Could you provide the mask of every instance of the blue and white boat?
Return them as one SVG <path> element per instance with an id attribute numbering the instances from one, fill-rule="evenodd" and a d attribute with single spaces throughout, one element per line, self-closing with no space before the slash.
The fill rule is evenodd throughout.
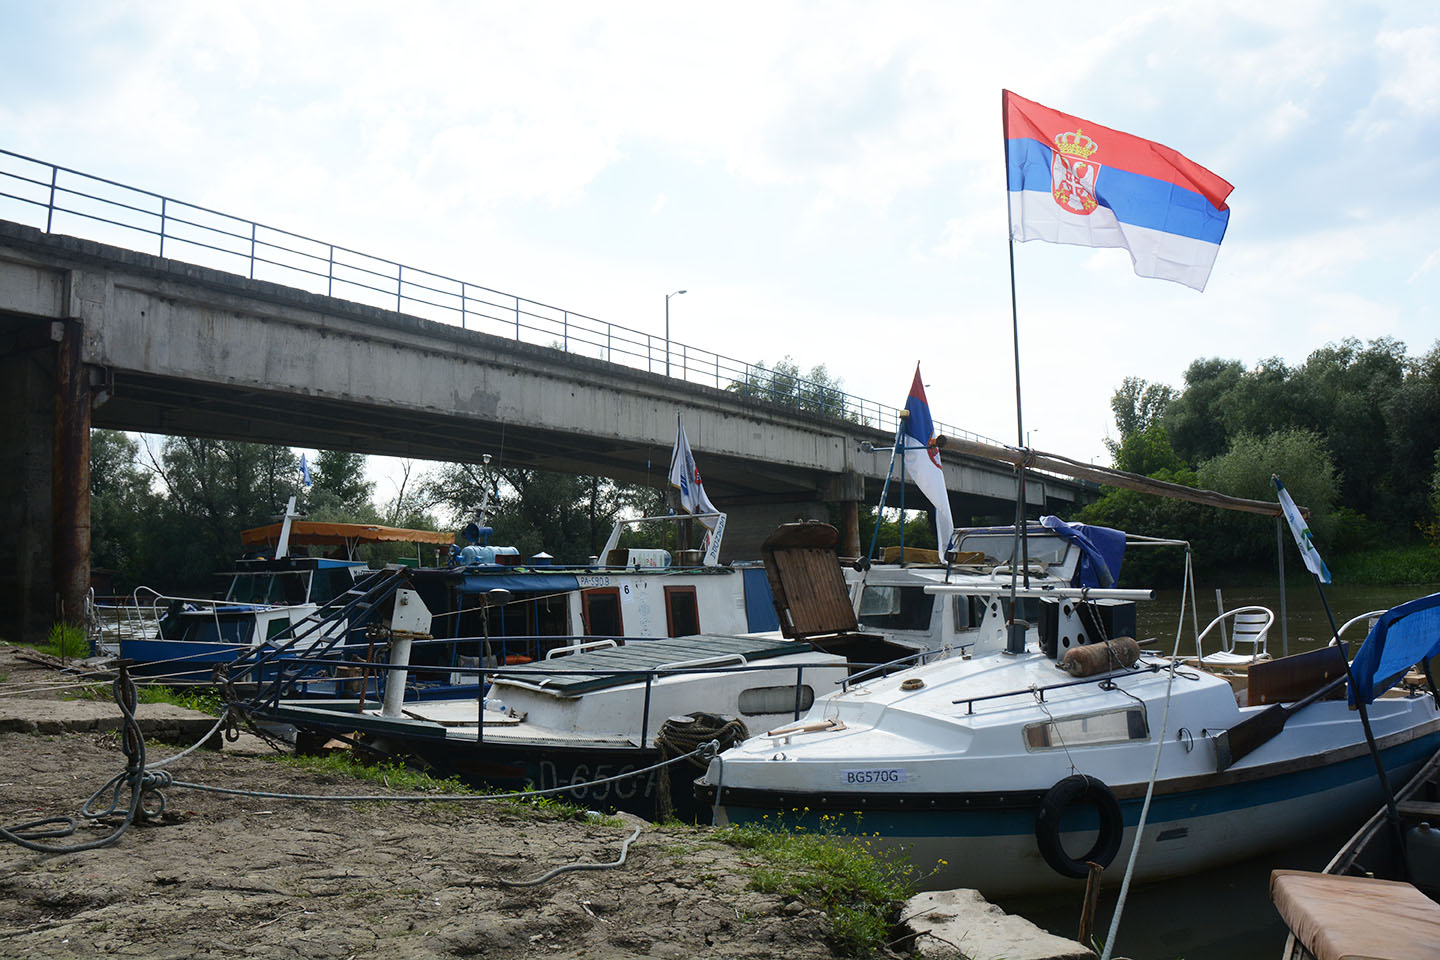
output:
<path id="1" fill-rule="evenodd" d="M 1338 646 L 1254 665 L 1241 695 L 1222 677 L 1141 650 L 1130 638 L 1118 640 L 1114 613 L 1094 608 L 1095 601 L 1125 603 L 1144 592 L 1086 588 L 1066 573 L 1081 547 L 1041 537 L 1041 564 L 1017 595 L 1045 605 L 1038 625 L 1006 630 L 1010 574 L 998 557 L 926 587 L 972 617 L 960 635 L 963 653 L 885 675 L 851 678 L 840 691 L 819 699 L 798 725 L 753 737 L 718 757 L 696 785 L 698 802 L 715 806 L 718 823 L 781 823 L 787 827 L 863 833 L 878 844 L 905 849 L 932 888 L 973 887 L 988 895 L 1033 894 L 1083 882 L 1089 860 L 1106 866 L 1138 841 L 1137 882 L 1182 875 L 1251 857 L 1363 815 L 1380 803 L 1381 792 L 1361 724 L 1333 680 L 1345 676 Z M 1400 782 L 1440 745 L 1440 714 L 1434 685 L 1388 692 L 1368 708 L 1378 753 L 1393 782 Z M 1153 795 L 1142 831 L 1137 831 L 1153 770 Z M 1303 700 L 1328 686 L 1340 699 Z"/>

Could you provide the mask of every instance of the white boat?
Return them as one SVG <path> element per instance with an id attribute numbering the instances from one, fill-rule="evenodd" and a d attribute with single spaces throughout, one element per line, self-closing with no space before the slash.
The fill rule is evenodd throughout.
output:
<path id="1" fill-rule="evenodd" d="M 575 638 L 532 661 L 496 657 L 496 636 L 465 642 L 441 638 L 419 592 L 406 588 L 388 626 L 388 664 L 370 668 L 386 682 L 382 696 L 323 699 L 262 691 L 249 709 L 259 719 L 290 724 L 315 735 L 358 734 L 372 748 L 420 758 L 438 770 L 492 786 L 573 787 L 564 798 L 598 806 L 619 806 L 645 816 L 667 815 L 662 796 L 673 796 L 675 814 L 692 818 L 696 812 L 689 784 L 699 769 L 687 766 L 675 777 L 654 774 L 590 786 L 590 781 L 644 769 L 714 736 L 732 739 L 792 722 L 856 671 L 921 656 L 915 649 L 857 629 L 835 557 L 836 529 L 824 524 L 795 525 L 765 543 L 765 575 L 774 584 L 774 571 L 793 564 L 827 563 L 838 611 L 851 614 L 844 632 L 786 640 L 778 631 L 719 633 L 657 638 Z M 470 682 L 469 693 L 410 702 L 399 695 L 418 676 L 452 668 L 427 666 L 412 654 L 427 644 L 440 651 L 455 643 L 491 650 L 491 654 L 452 669 Z M 397 618 L 418 616 L 424 621 L 397 626 Z M 483 699 L 474 692 L 477 678 L 488 687 Z M 302 658 L 286 666 L 304 669 Z"/>
<path id="2" fill-rule="evenodd" d="M 1135 874 L 1142 881 L 1187 874 L 1259 854 L 1374 808 L 1381 795 L 1361 725 L 1343 700 L 1322 699 L 1301 709 L 1288 708 L 1336 674 L 1338 647 L 1252 665 L 1244 706 L 1227 680 L 1150 653 L 1128 666 L 1112 624 L 1129 620 L 1122 607 L 1094 608 L 1145 593 L 1075 587 L 1068 576 L 1080 547 L 1040 535 L 1044 571 L 1015 593 L 1042 604 L 1041 626 L 1006 634 L 1009 575 L 993 563 L 957 572 L 925 589 L 965 610 L 963 653 L 898 672 L 850 680 L 843 690 L 817 701 L 798 730 L 763 733 L 720 755 L 697 784 L 698 802 L 716 807 L 718 823 L 780 822 L 788 826 L 879 835 L 877 844 L 906 849 L 931 888 L 975 887 L 987 895 L 1029 894 L 1079 884 L 1089 860 L 1108 866 L 1134 843 L 1158 747 L 1163 742 Z M 1440 745 L 1440 715 L 1433 692 L 1407 691 L 1375 700 L 1369 715 L 1382 761 L 1393 778 L 1402 778 Z M 1057 670 L 1058 664 L 1092 657 L 1097 672 Z"/>

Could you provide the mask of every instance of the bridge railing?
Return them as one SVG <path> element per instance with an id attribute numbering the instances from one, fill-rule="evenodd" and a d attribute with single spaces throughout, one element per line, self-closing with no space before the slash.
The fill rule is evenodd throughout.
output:
<path id="1" fill-rule="evenodd" d="M 0 218 L 196 264 L 544 346 L 732 392 L 753 399 L 889 431 L 897 429 L 899 408 L 858 397 L 822 383 L 570 310 L 312 238 L 0 148 Z M 998 444 L 996 440 L 937 421 L 938 433 Z"/>

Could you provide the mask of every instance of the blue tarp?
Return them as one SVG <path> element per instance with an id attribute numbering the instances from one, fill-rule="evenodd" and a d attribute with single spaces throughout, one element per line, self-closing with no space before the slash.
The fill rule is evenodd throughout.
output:
<path id="1" fill-rule="evenodd" d="M 1351 669 L 1353 680 L 1350 702 L 1355 704 L 1357 697 L 1368 703 L 1388 689 L 1412 666 L 1440 653 L 1440 592 L 1395 606 L 1380 617 L 1352 662 Z"/>
<path id="2" fill-rule="evenodd" d="M 578 581 L 574 575 L 554 573 L 534 574 L 513 573 L 490 575 L 486 574 L 468 575 L 463 577 L 459 589 L 461 593 L 484 593 L 493 589 L 505 589 L 514 592 L 561 592 L 579 589 Z"/>
<path id="3" fill-rule="evenodd" d="M 1082 552 L 1078 573 L 1079 580 L 1077 585 L 1083 587 L 1113 587 L 1118 581 L 1125 548 L 1125 534 L 1121 531 L 1094 525 L 1067 523 L 1054 516 L 1047 515 L 1040 518 L 1041 525 L 1067 541 L 1079 545 Z"/>

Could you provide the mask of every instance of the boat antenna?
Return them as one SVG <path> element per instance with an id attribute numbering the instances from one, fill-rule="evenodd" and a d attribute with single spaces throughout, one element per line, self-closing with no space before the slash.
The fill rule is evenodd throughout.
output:
<path id="1" fill-rule="evenodd" d="M 1028 624 L 1018 618 L 1017 593 L 1017 562 L 1023 571 L 1024 585 L 1029 588 L 1028 538 L 1024 511 L 1026 498 L 1025 467 L 1031 455 L 1025 444 L 1020 368 L 1020 350 L 1014 257 L 1013 214 L 1007 189 L 1007 230 L 1012 308 L 1012 319 L 1017 429 L 1017 444 L 1023 455 L 1016 464 L 1017 486 L 1014 541 L 1011 560 L 1010 603 L 1010 621 L 1008 626 L 1006 653 L 1017 654 L 1024 652 L 1025 634 Z M 1002 90 L 1002 121 L 1006 176 L 1009 177 L 1009 158 L 1008 113 L 1006 109 L 1005 94 Z"/>

